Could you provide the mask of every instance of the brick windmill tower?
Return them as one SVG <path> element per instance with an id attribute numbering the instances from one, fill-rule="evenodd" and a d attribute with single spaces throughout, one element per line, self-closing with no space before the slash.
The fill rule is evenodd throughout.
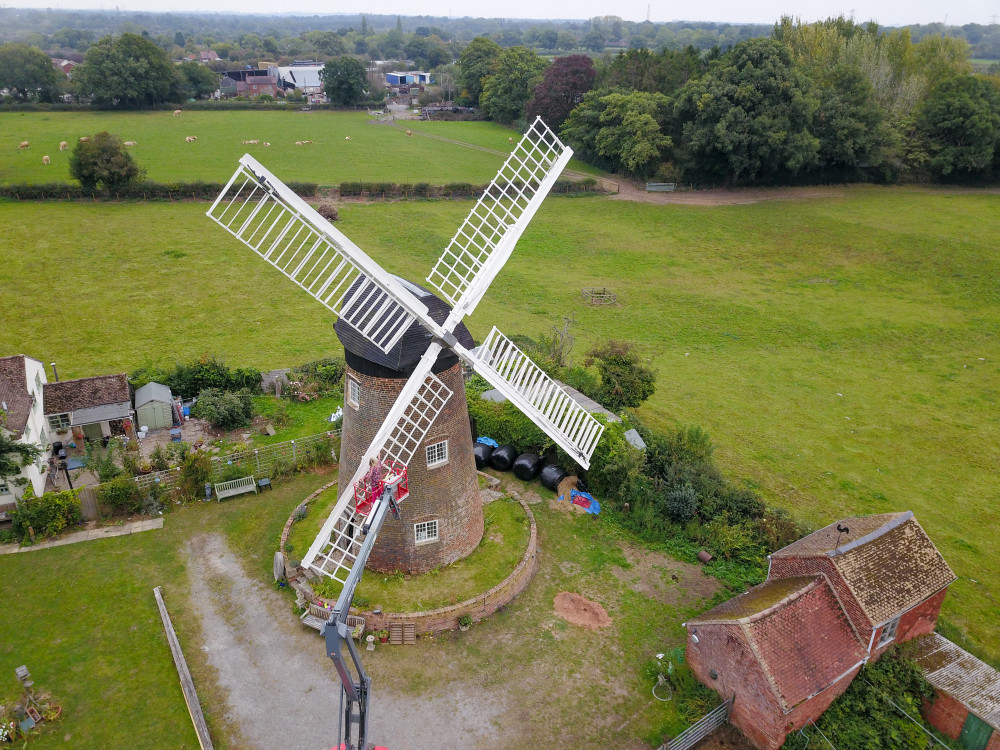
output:
<path id="1" fill-rule="evenodd" d="M 453 394 L 415 450 L 409 466 L 409 498 L 400 508 L 401 522 L 384 526 L 368 560 L 368 567 L 383 572 L 421 573 L 457 561 L 475 550 L 484 532 L 483 510 L 479 494 L 470 425 L 459 358 L 451 349 L 443 349 L 431 371 Z M 347 365 L 340 472 L 343 477 L 353 477 L 365 453 L 410 376 L 432 341 L 425 327 L 414 322 L 388 353 L 375 345 L 344 317 L 334 327 L 344 348 Z M 426 305 L 431 319 L 443 324 L 452 308 L 424 288 L 395 276 L 397 281 Z M 459 324 L 454 333 L 459 342 L 470 350 L 476 345 L 464 324 Z"/>

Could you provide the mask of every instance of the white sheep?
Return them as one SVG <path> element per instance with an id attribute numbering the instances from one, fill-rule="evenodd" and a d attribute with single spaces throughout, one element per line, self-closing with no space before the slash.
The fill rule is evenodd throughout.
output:
<path id="1" fill-rule="evenodd" d="M 31 146 L 30 145 L 29 141 L 25 140 L 27 141 L 22 141 L 19 145 L 19 149 L 22 150 L 27 149 Z"/>
<path id="2" fill-rule="evenodd" d="M 186 142 L 193 142 L 197 140 L 197 136 L 187 136 L 185 139 Z"/>
<path id="3" fill-rule="evenodd" d="M 89 136 L 83 136 L 79 138 L 79 142 L 84 143 L 89 141 Z"/>
<path id="4" fill-rule="evenodd" d="M 132 141 L 125 141 L 123 145 L 129 147 L 136 146 L 138 142 Z"/>
<path id="5" fill-rule="evenodd" d="M 269 142 L 265 142 L 262 144 L 264 147 L 268 147 L 271 146 L 271 143 Z"/>
<path id="6" fill-rule="evenodd" d="M 173 111 L 173 116 L 176 117 L 181 116 L 182 114 L 182 110 L 178 109 Z"/>
<path id="7" fill-rule="evenodd" d="M 50 158 L 48 155 L 44 155 L 42 159 L 43 166 L 44 165 L 49 165 L 50 163 Z"/>
<path id="8" fill-rule="evenodd" d="M 245 140 L 243 141 L 243 145 L 255 145 L 260 143 L 259 139 L 254 139 L 252 140 Z"/>
<path id="9" fill-rule="evenodd" d="M 296 141 L 295 144 L 296 146 L 300 146 L 304 145 L 304 142 L 302 141 Z"/>
<path id="10" fill-rule="evenodd" d="M 351 141 L 351 137 L 349 136 L 345 136 L 345 141 Z"/>
<path id="11" fill-rule="evenodd" d="M 514 141 L 513 137 L 509 137 L 508 140 L 509 145 L 513 145 Z"/>
<path id="12" fill-rule="evenodd" d="M 68 149 L 68 143 L 65 141 L 61 141 L 59 145 L 59 151 L 61 152 L 67 149 Z"/>
<path id="13" fill-rule="evenodd" d="M 412 131 L 410 130 L 406 130 L 406 134 L 408 137 L 412 137 Z"/>

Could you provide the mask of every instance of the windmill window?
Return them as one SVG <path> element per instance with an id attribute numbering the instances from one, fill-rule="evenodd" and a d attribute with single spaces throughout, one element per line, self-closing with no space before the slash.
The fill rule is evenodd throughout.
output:
<path id="1" fill-rule="evenodd" d="M 347 403 L 356 409 L 360 407 L 360 386 L 359 382 L 351 378 L 347 378 Z"/>
<path id="2" fill-rule="evenodd" d="M 426 448 L 427 468 L 433 468 L 448 462 L 448 441 L 444 440 L 427 446 Z"/>
<path id="3" fill-rule="evenodd" d="M 878 645 L 881 646 L 895 639 L 896 634 L 900 618 L 897 617 L 887 623 L 884 627 L 879 639 Z"/>
<path id="4" fill-rule="evenodd" d="M 50 427 L 55 430 L 65 429 L 70 426 L 70 416 L 67 412 L 63 414 L 55 414 L 48 417 Z"/>
<path id="5" fill-rule="evenodd" d="M 438 520 L 433 520 L 414 524 L 415 536 L 415 543 L 418 544 L 433 542 L 438 540 Z"/>

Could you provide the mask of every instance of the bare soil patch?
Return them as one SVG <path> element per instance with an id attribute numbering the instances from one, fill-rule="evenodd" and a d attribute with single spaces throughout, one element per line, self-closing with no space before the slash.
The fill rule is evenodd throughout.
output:
<path id="1" fill-rule="evenodd" d="M 727 724 L 719 728 L 708 737 L 696 746 L 696 750 L 753 750 L 753 745 L 734 727 Z"/>
<path id="2" fill-rule="evenodd" d="M 578 594 L 567 592 L 561 592 L 555 597 L 554 604 L 555 612 L 569 623 L 590 629 L 598 629 L 612 625 L 612 620 L 605 610 L 599 603 L 589 600 Z"/>
<path id="3" fill-rule="evenodd" d="M 616 578 L 636 592 L 658 601 L 672 605 L 689 606 L 703 599 L 711 598 L 722 585 L 719 580 L 704 574 L 699 565 L 678 561 L 664 554 L 629 545 L 623 545 L 623 552 L 631 567 L 627 569 L 615 566 L 611 569 Z"/>

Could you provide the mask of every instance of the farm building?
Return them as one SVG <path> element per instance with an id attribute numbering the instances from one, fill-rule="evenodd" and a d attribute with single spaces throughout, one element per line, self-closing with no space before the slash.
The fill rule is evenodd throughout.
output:
<path id="1" fill-rule="evenodd" d="M 49 444 L 48 428 L 44 418 L 42 392 L 47 379 L 44 366 L 40 361 L 24 355 L 0 357 L 0 409 L 5 416 L 0 417 L 0 429 L 17 443 L 32 445 L 42 450 L 48 449 Z M 0 478 L 0 507 L 15 502 L 23 493 L 25 487 L 30 485 L 37 496 L 43 494 L 45 481 L 41 469 L 44 459 L 40 458 L 22 469 L 18 477 Z M 22 484 L 19 480 L 26 480 L 28 484 Z"/>
<path id="2" fill-rule="evenodd" d="M 137 389 L 135 395 L 136 422 L 139 427 L 147 426 L 151 430 L 168 429 L 172 427 L 174 422 L 174 403 L 171 391 L 168 386 L 154 382 L 150 382 Z"/>
<path id="3" fill-rule="evenodd" d="M 296 91 L 310 97 L 322 96 L 324 90 L 321 75 L 325 65 L 293 65 L 291 66 L 276 66 L 268 69 L 268 74 L 276 79 L 278 87 L 284 91 Z"/>
<path id="4" fill-rule="evenodd" d="M 933 633 L 947 587 L 957 578 L 910 511 L 844 519 L 809 535 L 771 555 L 767 582 L 684 623 L 688 630 L 687 658 L 698 679 L 727 698 L 735 698 L 729 718 L 758 749 L 777 750 L 790 732 L 819 717 L 842 692 L 865 663 L 878 658 L 890 645 Z"/>
<path id="5" fill-rule="evenodd" d="M 1000 673 L 939 634 L 935 633 L 917 641 L 915 659 L 936 692 L 935 700 L 925 702 L 923 713 L 928 723 L 950 738 L 958 741 L 963 750 L 1000 750 Z"/>
<path id="6" fill-rule="evenodd" d="M 423 85 L 431 82 L 431 77 L 429 73 L 421 71 L 394 71 L 385 74 L 386 84 L 390 86 L 409 85 L 413 84 L 418 85 Z"/>
<path id="7" fill-rule="evenodd" d="M 43 387 L 43 407 L 50 429 L 54 431 L 70 430 L 76 440 L 100 440 L 115 435 L 126 435 L 135 438 L 132 422 L 132 400 L 126 373 L 47 383 Z"/>

